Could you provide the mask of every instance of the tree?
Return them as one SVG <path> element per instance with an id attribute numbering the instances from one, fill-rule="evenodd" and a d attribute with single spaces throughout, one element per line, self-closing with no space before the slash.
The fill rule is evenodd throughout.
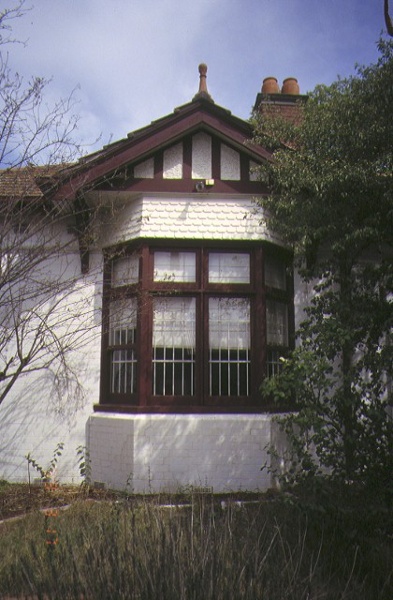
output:
<path id="1" fill-rule="evenodd" d="M 377 64 L 358 69 L 354 77 L 339 80 L 330 86 L 318 86 L 305 104 L 299 106 L 299 120 L 295 123 L 284 122 L 274 113 L 255 117 L 255 141 L 271 147 L 274 159 L 259 174 L 270 184 L 271 194 L 259 200 L 264 216 L 287 243 L 293 246 L 303 280 L 312 290 L 312 298 L 298 332 L 299 345 L 288 359 L 282 361 L 282 370 L 278 377 L 265 383 L 265 393 L 271 394 L 278 402 L 291 396 L 298 410 L 281 421 L 293 441 L 292 472 L 295 480 L 327 471 L 342 481 L 388 485 L 393 467 L 392 379 L 393 277 L 393 42 L 379 41 L 380 57 Z"/>
<path id="2" fill-rule="evenodd" d="M 12 20 L 23 17 L 26 10 L 22 0 L 13 8 L 0 12 L 0 163 L 0 249 L 0 405 L 21 377 L 39 371 L 49 374 L 62 401 L 66 400 L 68 391 L 74 399 L 79 397 L 80 387 L 72 354 L 83 346 L 96 325 L 92 320 L 92 300 L 83 292 L 87 282 L 81 275 L 80 263 L 74 260 L 80 249 L 86 247 L 86 226 L 86 207 L 48 200 L 53 177 L 61 175 L 80 153 L 80 145 L 73 140 L 78 120 L 72 113 L 73 95 L 50 106 L 43 100 L 49 81 L 39 77 L 33 77 L 27 82 L 12 70 L 7 49 L 17 42 L 12 39 Z"/>
<path id="3" fill-rule="evenodd" d="M 81 148 L 74 138 L 78 120 L 72 112 L 73 104 L 73 94 L 51 106 L 43 101 L 45 91 L 51 81 L 35 75 L 27 82 L 10 67 L 9 47 L 17 43 L 11 36 L 11 21 L 23 17 L 26 11 L 24 0 L 20 1 L 14 8 L 3 10 L 0 15 L 0 164 L 2 168 L 14 168 L 30 164 L 67 164 L 80 155 Z"/>
<path id="4" fill-rule="evenodd" d="M 391 18 L 389 14 L 389 9 L 388 0 L 384 0 L 384 14 L 385 22 L 388 34 L 393 37 L 393 24 Z"/>

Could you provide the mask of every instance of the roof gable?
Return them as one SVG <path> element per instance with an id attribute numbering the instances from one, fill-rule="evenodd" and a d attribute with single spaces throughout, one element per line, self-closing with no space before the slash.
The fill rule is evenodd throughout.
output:
<path id="1" fill-rule="evenodd" d="M 249 191 L 256 192 L 256 182 L 249 177 L 250 166 L 271 158 L 268 151 L 251 143 L 252 129 L 249 123 L 233 116 L 229 111 L 214 104 L 202 96 L 196 98 L 191 102 L 178 108 L 172 113 L 130 134 L 126 138 L 111 144 L 99 151 L 86 157 L 66 172 L 66 178 L 59 179 L 56 196 L 71 198 L 84 190 L 97 189 L 109 189 L 163 191 L 192 191 L 196 179 L 207 180 L 215 180 L 215 191 Z M 196 166 L 196 155 L 204 143 L 206 149 L 210 145 L 211 160 L 210 173 L 206 166 Z M 238 164 L 238 177 L 231 171 L 230 162 Z"/>

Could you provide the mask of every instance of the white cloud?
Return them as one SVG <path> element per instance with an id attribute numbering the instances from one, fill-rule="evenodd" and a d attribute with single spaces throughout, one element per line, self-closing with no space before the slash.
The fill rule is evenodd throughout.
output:
<path id="1" fill-rule="evenodd" d="M 339 73 L 344 76 L 352 72 L 355 62 L 366 63 L 374 61 L 377 55 L 375 43 L 383 26 L 382 8 L 373 0 L 333 0 L 318 2 L 312 0 L 149 0 L 37 0 L 36 6 L 24 17 L 14 23 L 15 35 L 20 39 L 29 39 L 27 47 L 17 46 L 10 48 L 12 61 L 22 73 L 52 76 L 51 94 L 65 96 L 79 84 L 80 134 L 92 140 L 101 133 L 104 144 L 112 133 L 115 139 L 172 111 L 174 107 L 189 101 L 198 89 L 198 64 L 203 61 L 208 64 L 208 87 L 215 101 L 241 117 L 247 118 L 265 76 L 274 75 L 281 81 L 288 76 L 298 77 L 302 91 L 310 90 L 318 83 L 331 83 Z"/>

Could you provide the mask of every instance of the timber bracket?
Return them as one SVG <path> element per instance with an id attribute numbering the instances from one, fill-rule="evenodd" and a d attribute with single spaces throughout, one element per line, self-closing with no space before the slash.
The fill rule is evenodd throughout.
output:
<path id="1" fill-rule="evenodd" d="M 83 275 L 89 273 L 90 263 L 90 255 L 91 233 L 90 229 L 91 219 L 91 211 L 83 195 L 78 195 L 75 199 L 73 204 L 74 226 L 74 232 L 78 238 L 80 259 L 81 263 L 81 271 Z"/>

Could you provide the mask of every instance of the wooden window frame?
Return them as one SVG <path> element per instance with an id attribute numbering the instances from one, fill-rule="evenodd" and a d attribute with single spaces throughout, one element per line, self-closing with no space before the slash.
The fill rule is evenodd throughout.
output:
<path id="1" fill-rule="evenodd" d="M 200 413 L 207 412 L 221 413 L 263 412 L 274 410 L 261 395 L 260 386 L 267 369 L 266 318 L 266 298 L 287 303 L 288 309 L 288 347 L 279 349 L 284 355 L 294 343 L 293 277 L 291 271 L 292 258 L 289 252 L 268 243 L 230 242 L 198 242 L 188 241 L 176 242 L 164 240 L 146 240 L 137 244 L 124 245 L 108 250 L 104 256 L 103 321 L 100 402 L 94 410 L 139 413 L 162 412 Z M 196 297 L 195 395 L 191 396 L 152 396 L 152 363 L 153 297 Z M 250 303 L 250 396 L 209 396 L 208 341 L 208 302 L 211 297 L 234 298 L 248 298 Z M 137 389 L 135 394 L 128 395 L 110 393 L 110 353 L 112 349 L 109 345 L 109 306 L 111 301 L 124 296 L 137 296 L 138 311 L 135 350 L 137 358 Z M 188 251 L 196 253 L 196 282 L 184 282 L 154 281 L 154 254 L 158 251 Z M 250 283 L 208 283 L 208 261 L 210 252 L 250 253 Z M 139 280 L 137 284 L 111 287 L 111 262 L 114 257 L 125 256 L 136 252 L 139 257 Z M 286 290 L 272 289 L 264 285 L 264 257 L 270 253 L 279 256 L 288 265 Z"/>

